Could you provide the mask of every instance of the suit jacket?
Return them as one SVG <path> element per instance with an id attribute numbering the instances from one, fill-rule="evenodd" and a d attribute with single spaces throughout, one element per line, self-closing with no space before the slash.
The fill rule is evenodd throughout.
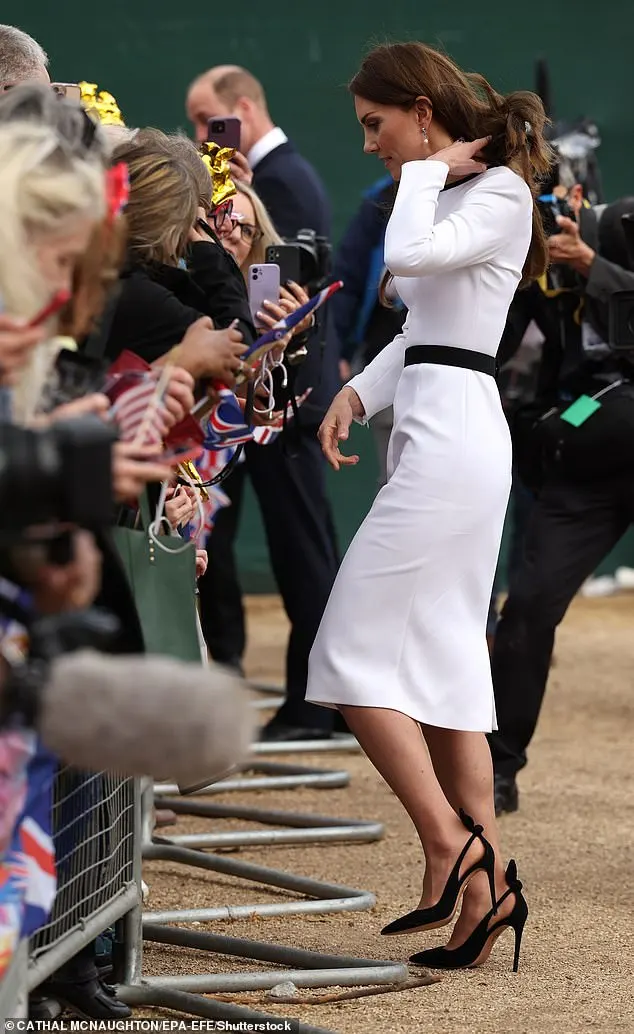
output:
<path id="1" fill-rule="evenodd" d="M 280 236 L 292 240 L 299 230 L 308 228 L 330 239 L 331 227 L 331 208 L 323 183 L 310 163 L 300 155 L 288 140 L 271 151 L 253 169 L 253 186 L 264 204 Z M 313 390 L 301 413 L 301 423 L 312 433 L 321 420 L 332 399 L 341 386 L 338 369 L 338 342 L 336 334 L 329 327 L 331 318 L 327 306 L 324 315 L 319 317 L 318 325 L 308 344 L 308 356 L 298 369 L 295 390 L 297 394 L 310 386 Z"/>
<path id="2" fill-rule="evenodd" d="M 331 215 L 330 204 L 323 184 L 313 166 L 297 152 L 293 145 L 288 141 L 271 150 L 253 169 L 253 186 L 265 205 L 279 234 L 283 237 L 293 238 L 300 229 L 311 228 L 319 235 L 330 237 L 331 227 Z"/>

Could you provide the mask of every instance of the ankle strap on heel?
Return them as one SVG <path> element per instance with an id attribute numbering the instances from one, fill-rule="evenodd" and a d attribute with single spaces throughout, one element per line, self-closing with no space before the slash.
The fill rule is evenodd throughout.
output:
<path id="1" fill-rule="evenodd" d="M 471 833 L 473 837 L 481 837 L 484 830 L 483 826 L 475 823 L 473 819 L 462 810 L 464 809 L 459 809 L 459 816 L 466 829 Z"/>

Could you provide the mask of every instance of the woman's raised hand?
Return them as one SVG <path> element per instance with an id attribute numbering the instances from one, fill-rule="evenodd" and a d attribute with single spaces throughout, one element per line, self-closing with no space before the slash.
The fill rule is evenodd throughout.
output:
<path id="1" fill-rule="evenodd" d="M 449 166 L 449 175 L 458 177 L 469 175 L 486 171 L 488 165 L 483 161 L 475 158 L 489 142 L 492 137 L 488 136 L 469 142 L 459 140 L 429 156 L 432 161 L 441 161 Z"/>
<path id="2" fill-rule="evenodd" d="M 356 464 L 359 460 L 358 455 L 347 456 L 341 453 L 338 442 L 348 440 L 350 427 L 354 419 L 364 415 L 363 405 L 358 395 L 352 388 L 344 387 L 335 397 L 319 429 L 318 436 L 324 456 L 336 472 L 343 466 Z"/>

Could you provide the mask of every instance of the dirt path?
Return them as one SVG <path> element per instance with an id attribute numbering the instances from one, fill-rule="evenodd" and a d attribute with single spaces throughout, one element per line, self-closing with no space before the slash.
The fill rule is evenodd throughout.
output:
<path id="1" fill-rule="evenodd" d="M 445 975 L 435 986 L 334 1005 L 264 1007 L 268 1010 L 346 1034 L 410 1034 L 415 1031 L 444 1034 L 573 1034 L 584 1031 L 634 1032 L 632 881 L 634 877 L 634 597 L 576 601 L 559 635 L 543 719 L 521 782 L 521 812 L 502 821 L 504 849 L 518 859 L 531 911 L 519 975 L 511 973 L 512 934 L 505 934 L 482 970 Z M 332 791 L 307 790 L 229 795 L 213 800 L 380 820 L 386 824 L 386 837 L 379 843 L 298 847 L 266 847 L 241 851 L 240 858 L 374 891 L 379 902 L 373 911 L 312 918 L 290 918 L 213 924 L 213 931 L 336 953 L 398 960 L 423 947 L 443 942 L 446 931 L 390 940 L 378 937 L 380 926 L 415 904 L 421 885 L 421 860 L 410 822 L 363 756 L 338 754 L 300 757 L 323 767 L 349 769 L 351 786 Z M 151 890 L 150 907 L 197 907 L 284 899 L 278 892 L 211 874 L 190 873 L 177 867 L 156 863 L 145 867 Z M 286 623 L 276 599 L 259 597 L 250 601 L 249 675 L 256 679 L 281 680 Z M 228 959 L 147 946 L 145 968 L 148 973 L 220 972 L 241 967 Z M 193 818 L 179 822 L 179 832 L 209 828 Z M 261 991 L 249 995 L 255 1008 L 267 1002 Z M 220 830 L 241 824 L 222 822 Z"/>

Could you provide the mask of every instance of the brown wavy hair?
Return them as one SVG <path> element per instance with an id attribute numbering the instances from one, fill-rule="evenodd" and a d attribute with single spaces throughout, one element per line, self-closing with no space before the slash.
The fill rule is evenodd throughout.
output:
<path id="1" fill-rule="evenodd" d="M 130 183 L 130 194 L 126 210 L 126 219 L 128 230 L 128 251 L 135 261 L 142 265 L 161 263 L 175 266 L 186 253 L 190 230 L 194 223 L 199 202 L 199 186 L 189 167 L 184 163 L 180 154 L 172 151 L 150 134 L 139 135 L 113 152 L 113 161 L 127 163 Z"/>
<path id="2" fill-rule="evenodd" d="M 487 136 L 492 137 L 481 153 L 488 166 L 508 166 L 522 177 L 536 197 L 539 183 L 552 166 L 552 152 L 543 135 L 547 120 L 542 102 L 535 93 L 518 91 L 505 96 L 496 92 L 482 75 L 464 72 L 446 55 L 420 42 L 382 44 L 369 52 L 348 87 L 352 94 L 378 104 L 410 110 L 421 95 L 430 99 L 435 119 L 453 139 L 473 140 Z M 543 274 L 548 264 L 547 246 L 540 215 L 534 203 L 532 239 L 523 271 L 522 285 L 526 285 Z"/>

